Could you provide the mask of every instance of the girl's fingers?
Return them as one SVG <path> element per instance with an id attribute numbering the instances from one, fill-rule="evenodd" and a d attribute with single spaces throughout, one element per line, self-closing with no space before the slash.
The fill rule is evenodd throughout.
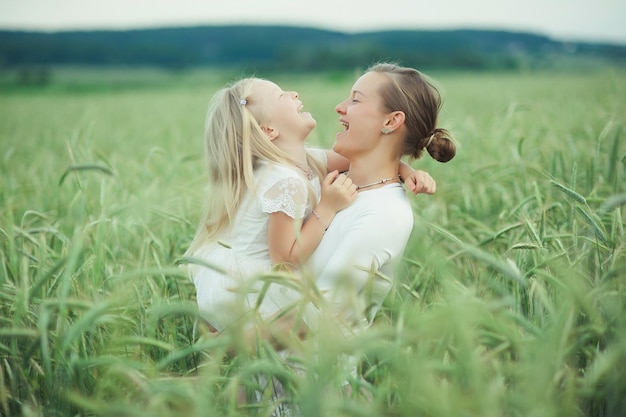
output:
<path id="1" fill-rule="evenodd" d="M 328 173 L 323 182 L 325 185 L 329 185 L 333 183 L 336 179 L 339 174 L 338 170 L 334 170 L 334 171 Z"/>

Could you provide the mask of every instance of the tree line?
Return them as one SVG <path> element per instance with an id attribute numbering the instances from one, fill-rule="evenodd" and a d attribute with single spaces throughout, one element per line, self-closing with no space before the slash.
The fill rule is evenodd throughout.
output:
<path id="1" fill-rule="evenodd" d="M 382 60 L 391 60 L 407 65 L 423 68 L 448 68 L 482 70 L 497 69 L 542 68 L 557 65 L 561 62 L 587 62 L 594 61 L 618 65 L 626 64 L 626 45 L 558 41 L 539 34 L 486 30 L 402 30 L 367 32 L 351 34 L 321 29 L 281 26 L 232 25 L 148 29 L 134 30 L 44 32 L 28 31 L 0 31 L 0 68 L 40 67 L 60 65 L 109 66 L 149 66 L 176 70 L 199 66 L 228 67 L 250 67 L 266 70 L 310 71 L 355 68 L 355 63 L 363 65 Z"/>

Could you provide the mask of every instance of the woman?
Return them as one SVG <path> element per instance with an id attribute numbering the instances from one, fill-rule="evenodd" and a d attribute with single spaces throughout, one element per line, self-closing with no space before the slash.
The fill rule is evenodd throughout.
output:
<path id="1" fill-rule="evenodd" d="M 335 107 L 344 130 L 337 134 L 333 150 L 350 161 L 348 176 L 357 187 L 358 196 L 354 202 L 336 215 L 308 262 L 305 270 L 316 280 L 318 288 L 330 302 L 337 315 L 345 320 L 347 331 L 355 331 L 369 325 L 392 286 L 394 270 L 406 247 L 413 224 L 412 209 L 397 175 L 401 156 L 420 158 L 425 149 L 438 162 L 446 162 L 453 158 L 456 151 L 448 131 L 437 127 L 437 119 L 442 102 L 438 91 L 419 71 L 390 64 L 376 64 L 356 81 L 348 98 Z"/>

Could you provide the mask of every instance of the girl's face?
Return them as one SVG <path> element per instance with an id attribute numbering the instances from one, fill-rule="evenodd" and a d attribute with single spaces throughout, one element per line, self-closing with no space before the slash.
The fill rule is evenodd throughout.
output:
<path id="1" fill-rule="evenodd" d="M 283 139 L 288 139 L 294 137 L 298 139 L 304 140 L 316 125 L 316 121 L 309 112 L 303 112 L 303 105 L 297 93 L 293 91 L 288 92 L 284 91 L 275 83 L 265 80 L 257 80 L 254 85 L 252 97 L 256 99 L 260 104 L 259 109 L 262 116 L 258 119 L 260 124 L 273 141 L 277 138 L 271 135 L 276 134 Z"/>
<path id="2" fill-rule="evenodd" d="M 389 115 L 384 109 L 383 103 L 378 91 L 380 86 L 389 81 L 386 75 L 374 72 L 369 72 L 360 77 L 355 83 L 349 97 L 337 105 L 335 109 L 340 116 L 339 120 L 345 129 L 336 135 L 336 140 L 332 150 L 349 159 L 360 153 L 366 152 L 374 147 L 379 143 L 381 136 L 381 130 L 385 124 L 385 119 Z"/>

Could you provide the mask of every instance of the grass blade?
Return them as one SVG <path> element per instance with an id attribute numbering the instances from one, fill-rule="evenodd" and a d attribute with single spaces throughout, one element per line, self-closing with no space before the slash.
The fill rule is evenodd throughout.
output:
<path id="1" fill-rule="evenodd" d="M 77 165 L 73 165 L 67 168 L 61 176 L 59 180 L 58 185 L 62 185 L 65 179 L 70 173 L 75 172 L 90 171 L 99 172 L 110 176 L 114 176 L 113 171 L 109 168 L 105 166 L 96 164 L 79 164 Z"/>

